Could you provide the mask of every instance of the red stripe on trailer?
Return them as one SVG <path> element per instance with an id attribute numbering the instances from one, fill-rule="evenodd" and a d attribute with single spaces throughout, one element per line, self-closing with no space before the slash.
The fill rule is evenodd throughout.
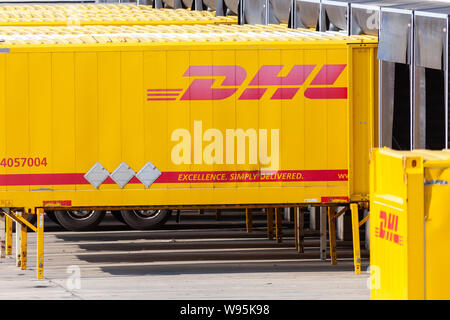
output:
<path id="1" fill-rule="evenodd" d="M 154 183 L 210 183 L 233 182 L 308 182 L 347 181 L 348 170 L 284 170 L 282 171 L 207 171 L 185 172 L 164 172 Z M 82 185 L 90 183 L 84 177 L 84 173 L 56 173 L 52 174 L 6 174 L 0 175 L 0 186 L 16 186 L 39 185 Z M 107 178 L 102 184 L 116 184 L 111 178 Z M 141 182 L 134 176 L 129 183 L 134 184 L 138 184 Z"/>
<path id="2" fill-rule="evenodd" d="M 209 183 L 232 182 L 312 182 L 316 181 L 320 182 L 331 181 L 347 181 L 347 170 L 284 170 L 282 171 L 209 171 L 187 172 L 167 172 L 162 174 L 156 182 L 161 183 Z"/>

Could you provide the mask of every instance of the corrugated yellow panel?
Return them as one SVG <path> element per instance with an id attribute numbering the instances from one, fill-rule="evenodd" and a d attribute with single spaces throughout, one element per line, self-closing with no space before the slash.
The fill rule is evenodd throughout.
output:
<path id="1" fill-rule="evenodd" d="M 282 115 L 283 129 L 280 133 L 281 144 L 280 165 L 287 170 L 295 170 L 299 168 L 304 168 L 305 158 L 304 159 L 305 142 L 304 138 L 305 132 L 304 105 L 303 92 L 304 90 L 302 86 L 298 91 L 286 92 L 285 95 L 292 95 L 292 99 L 282 99 Z M 286 69 L 285 74 L 292 71 L 296 65 L 304 66 L 304 53 L 300 50 L 281 50 L 281 60 L 290 62 L 283 67 Z M 297 76 L 296 82 L 304 85 L 310 75 L 310 69 L 302 69 Z M 299 186 L 305 183 L 296 180 L 291 182 L 283 182 L 283 185 L 290 186 Z M 292 85 L 285 84 L 281 87 L 292 91 Z"/>
<path id="2" fill-rule="evenodd" d="M 320 170 L 327 167 L 329 154 L 327 146 L 328 142 L 327 137 L 330 126 L 327 115 L 327 101 L 320 99 L 311 99 L 305 98 L 303 100 L 304 126 L 304 152 L 298 156 L 304 157 L 304 170 Z M 303 51 L 304 65 L 314 66 L 314 68 L 305 84 L 301 93 L 305 95 L 306 90 L 319 73 L 322 68 L 326 63 L 327 59 L 327 49 L 311 49 L 309 48 Z M 323 183 L 311 181 L 307 183 L 310 186 L 318 186 Z M 311 198 L 310 201 L 315 202 L 321 199 Z"/>
<path id="3" fill-rule="evenodd" d="M 426 218 L 425 223 L 425 282 L 426 286 L 425 291 L 425 299 L 443 299 L 448 300 L 450 296 L 448 289 L 450 285 L 450 276 L 447 271 L 450 267 L 450 252 L 448 244 L 450 243 L 450 234 L 448 231 L 450 224 L 450 216 L 447 211 L 450 192 L 450 169 L 448 164 L 439 168 L 425 168 L 425 214 Z M 449 153 L 446 156 L 447 164 L 450 155 Z"/>
<path id="4" fill-rule="evenodd" d="M 258 73 L 257 80 L 259 88 L 267 88 L 267 91 L 259 101 L 259 145 L 260 171 L 267 171 L 267 175 L 263 173 L 262 178 L 264 185 L 268 187 L 273 186 L 281 186 L 281 182 L 271 180 L 277 173 L 278 169 L 274 166 L 274 155 L 272 152 L 272 131 L 278 139 L 278 146 L 279 154 L 282 154 L 284 146 L 280 136 L 280 131 L 283 131 L 281 108 L 281 101 L 278 99 L 272 99 L 276 92 L 277 88 L 281 86 L 281 80 L 279 77 L 272 75 L 268 72 L 270 66 L 284 66 L 281 60 L 281 50 L 275 50 L 259 50 L 258 55 L 258 60 L 260 64 L 260 68 Z"/>
<path id="5" fill-rule="evenodd" d="M 145 158 L 144 127 L 144 108 L 145 90 L 143 86 L 144 71 L 143 66 L 143 52 L 121 52 L 121 86 L 122 90 L 121 99 L 121 124 L 122 152 L 122 158 L 120 162 L 118 160 L 116 167 L 124 160 L 134 172 L 138 172 L 147 161 Z M 129 184 L 124 188 L 137 188 L 141 189 L 145 186 L 139 182 L 135 184 Z M 113 171 L 115 168 L 111 168 Z"/>
<path id="6" fill-rule="evenodd" d="M 192 149 L 193 147 L 190 129 L 192 120 L 190 116 L 190 101 L 186 100 L 180 100 L 185 89 L 189 87 L 191 81 L 188 76 L 183 76 L 190 66 L 190 52 L 181 50 L 179 51 L 167 51 L 166 57 L 166 89 L 171 90 L 178 90 L 176 91 L 170 91 L 180 93 L 176 104 L 172 103 L 163 103 L 161 107 L 167 106 L 167 117 L 168 121 L 167 126 L 168 147 L 167 156 L 167 170 L 174 173 L 180 183 L 168 183 L 167 188 L 190 188 L 189 177 L 184 175 L 177 175 L 178 172 L 189 172 L 193 160 Z M 154 100 L 155 106 L 160 105 Z"/>
<path id="7" fill-rule="evenodd" d="M 51 160 L 52 148 L 52 144 L 48 142 L 52 141 L 52 76 L 51 72 L 52 60 L 52 53 L 39 53 L 29 56 L 29 114 L 30 118 L 29 129 L 29 140 L 30 146 L 28 158 L 25 154 L 21 155 L 19 167 L 23 169 L 28 167 L 33 175 L 47 174 L 53 172 L 53 165 Z M 33 190 L 43 187 L 47 183 L 38 184 L 30 188 Z M 54 185 L 50 183 L 52 190 Z"/>
<path id="8" fill-rule="evenodd" d="M 96 52 L 77 52 L 75 55 L 75 111 L 74 119 L 75 123 L 75 147 L 76 173 L 86 174 L 99 159 L 99 136 L 98 113 L 98 56 Z M 89 184 L 77 185 L 77 190 L 92 190 L 95 188 Z"/>
<path id="9" fill-rule="evenodd" d="M 0 54 L 0 110 L 0 114 L 6 115 L 6 72 L 6 68 L 7 54 Z M 0 140 L 0 159 L 5 158 L 7 154 L 6 151 L 6 118 L 2 117 L 0 121 L 0 125 L 1 127 L 0 131 L 3 136 Z M 0 174 L 2 183 L 0 183 L 0 191 L 6 191 L 6 166 L 0 166 Z M 7 201 L 3 204 L 7 205 Z"/>
<path id="10" fill-rule="evenodd" d="M 52 137 L 51 141 L 52 145 L 52 153 L 49 162 L 52 162 L 53 174 L 68 173 L 76 173 L 75 142 L 75 69 L 75 55 L 71 52 L 65 53 L 52 53 Z M 54 190 L 75 190 L 75 182 L 71 181 L 64 185 L 53 185 Z"/>
<path id="11" fill-rule="evenodd" d="M 168 165 L 171 161 L 169 152 L 160 152 L 160 150 L 169 150 L 170 139 L 170 135 L 168 131 L 168 105 L 181 93 L 178 91 L 166 91 L 168 87 L 166 70 L 167 66 L 167 61 L 166 52 L 162 51 L 149 51 L 144 53 L 144 70 L 152 70 L 152 72 L 144 72 L 144 88 L 145 96 L 143 122 L 145 131 L 144 148 L 144 156 L 145 160 L 150 162 L 162 171 L 168 172 Z M 163 189 L 167 188 L 167 183 L 159 183 L 151 188 Z M 155 78 L 155 74 L 160 75 Z"/>
<path id="12" fill-rule="evenodd" d="M 71 52 L 67 53 L 52 53 L 52 60 L 52 137 L 51 141 L 52 145 L 52 153 L 49 160 L 52 164 L 53 174 L 68 173 L 76 173 L 75 142 L 75 94 L 75 55 Z M 76 181 L 69 181 L 64 185 L 53 185 L 54 190 L 74 190 Z"/>
<path id="13" fill-rule="evenodd" d="M 326 52 L 326 66 L 322 65 L 321 73 L 326 68 L 325 79 L 317 78 L 317 80 L 312 80 L 310 84 L 310 88 L 332 87 L 335 92 L 330 91 L 325 94 L 336 99 L 326 99 L 326 116 L 327 130 L 326 134 L 327 144 L 327 170 L 337 170 L 348 167 L 348 157 L 346 156 L 348 148 L 348 140 L 346 136 L 348 133 L 349 120 L 356 123 L 359 120 L 353 117 L 348 117 L 349 112 L 348 107 L 348 102 L 353 100 L 348 98 L 349 76 L 349 71 L 354 66 L 349 66 L 349 60 L 345 49 L 328 49 Z M 329 181 L 328 185 L 332 186 L 339 185 L 346 185 L 346 181 Z M 368 82 L 364 81 L 360 81 L 364 90 Z M 362 150 L 358 149 L 358 152 L 364 152 L 368 155 L 369 149 Z M 362 64 L 359 68 L 363 69 L 368 66 Z M 367 168 L 368 159 L 364 164 Z M 316 75 L 320 78 L 323 73 Z M 321 82 L 323 79 L 323 84 L 314 84 Z M 337 140 L 336 137 L 342 137 Z M 360 104 L 359 100 L 357 104 Z"/>
<path id="14" fill-rule="evenodd" d="M 5 93 L 7 106 L 5 114 L 6 142 L 6 153 L 5 158 L 2 158 L 0 166 L 6 167 L 9 176 L 17 174 L 25 175 L 30 173 L 30 168 L 18 166 L 14 159 L 17 158 L 28 157 L 30 154 L 30 134 L 29 93 L 29 71 L 28 54 L 24 53 L 19 53 L 15 54 L 8 54 L 6 62 L 6 72 L 7 76 Z M 29 186 L 20 179 L 9 178 L 7 182 L 7 191 L 29 191 Z"/>
<path id="15" fill-rule="evenodd" d="M 259 92 L 259 85 L 249 85 L 257 74 L 260 66 L 258 50 L 236 50 L 235 55 L 236 65 L 240 67 L 245 76 L 242 84 L 239 88 L 236 94 L 235 99 L 236 106 L 225 107 L 225 102 L 216 101 L 214 105 L 224 105 L 217 111 L 222 119 L 223 132 L 227 128 L 239 128 L 245 131 L 254 129 L 257 136 L 259 132 L 259 101 L 254 94 Z M 232 186 L 253 187 L 260 186 L 259 182 L 252 182 L 252 180 L 259 181 L 253 177 L 258 173 L 260 169 L 259 162 L 254 163 L 250 163 L 249 158 L 249 146 L 246 150 L 245 161 L 246 165 L 236 166 L 233 168 L 230 164 L 227 170 L 238 170 L 239 166 L 244 171 L 250 171 L 248 178 L 242 176 L 241 172 L 241 180 L 249 182 L 234 182 Z M 226 114 L 234 115 L 235 123 L 230 122 L 233 120 L 225 121 Z M 250 138 L 246 138 L 247 146 L 250 142 Z M 239 181 L 238 176 L 235 180 Z M 259 149 L 256 155 L 258 156 Z"/>
<path id="16" fill-rule="evenodd" d="M 122 77 L 121 56 L 121 52 L 100 52 L 98 56 L 98 108 L 99 156 L 98 160 L 110 173 L 114 170 L 122 160 L 122 125 L 121 121 L 122 117 L 121 102 L 122 97 L 121 82 Z M 107 185 L 107 189 L 119 189 L 119 186 L 115 184 Z"/>
<path id="17" fill-rule="evenodd" d="M 204 140 L 204 134 L 210 133 L 210 129 L 214 129 L 213 124 L 213 110 L 211 106 L 214 95 L 213 91 L 207 88 L 219 84 L 225 78 L 222 76 L 214 77 L 218 64 L 214 64 L 212 58 L 212 53 L 209 49 L 204 51 L 192 51 L 189 58 L 190 68 L 188 72 L 191 85 L 194 85 L 194 80 L 198 83 L 205 81 L 202 95 L 204 100 L 192 100 L 189 102 L 190 118 L 189 130 L 191 134 L 192 148 L 192 163 L 190 167 L 190 172 L 208 171 L 212 171 L 212 166 L 208 164 L 209 160 L 207 154 L 209 142 Z M 212 188 L 213 184 L 209 182 L 211 180 L 205 177 L 199 177 L 203 183 L 191 183 L 191 188 Z M 202 75 L 212 77 L 217 80 L 209 80 L 195 79 Z M 191 90 L 191 95 L 198 94 L 195 90 Z M 206 83 L 209 81 L 214 83 Z M 206 150 L 205 155 L 203 150 Z"/>

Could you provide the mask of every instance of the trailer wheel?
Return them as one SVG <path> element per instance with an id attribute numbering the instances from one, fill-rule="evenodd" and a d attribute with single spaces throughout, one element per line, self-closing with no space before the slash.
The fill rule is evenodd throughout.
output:
<path id="1" fill-rule="evenodd" d="M 165 224 L 171 215 L 171 210 L 122 210 L 121 214 L 124 220 L 127 225 L 134 229 L 141 230 L 157 229 L 158 228 Z"/>
<path id="2" fill-rule="evenodd" d="M 92 210 L 65 210 L 63 211 L 54 211 L 55 217 L 61 226 L 68 230 L 73 231 L 81 231 L 90 230 L 96 227 L 104 217 L 105 213 L 104 211 Z"/>
<path id="3" fill-rule="evenodd" d="M 114 217 L 117 220 L 125 224 L 126 224 L 124 219 L 123 218 L 121 214 L 121 211 L 119 210 L 113 210 L 115 211 L 111 211 L 111 213 Z"/>
<path id="4" fill-rule="evenodd" d="M 25 219 L 33 225 L 35 225 L 37 220 L 37 218 L 36 214 L 25 214 Z"/>
<path id="5" fill-rule="evenodd" d="M 57 220 L 54 212 L 52 211 L 49 211 L 45 212 L 48 218 L 53 222 L 59 225 L 60 225 L 59 221 Z"/>

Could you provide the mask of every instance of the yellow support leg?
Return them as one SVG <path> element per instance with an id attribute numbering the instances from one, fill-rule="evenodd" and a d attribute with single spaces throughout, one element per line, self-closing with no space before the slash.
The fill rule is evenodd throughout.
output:
<path id="1" fill-rule="evenodd" d="M 273 240 L 273 227 L 274 209 L 272 208 L 268 208 L 267 211 L 267 236 L 269 240 Z"/>
<path id="2" fill-rule="evenodd" d="M 352 226 L 353 242 L 354 262 L 355 274 L 361 274 L 361 263 L 360 242 L 359 226 L 358 205 L 353 203 L 350 206 L 352 218 Z"/>
<path id="3" fill-rule="evenodd" d="M 6 216 L 2 213 L 0 213 L 0 258 L 5 258 L 6 254 L 5 240 L 6 230 Z"/>
<path id="4" fill-rule="evenodd" d="M 247 233 L 251 233 L 252 231 L 252 225 L 253 221 L 252 218 L 252 209 L 250 208 L 246 208 L 246 229 Z"/>
<path id="5" fill-rule="evenodd" d="M 203 215 L 204 213 L 204 209 L 199 209 L 198 211 L 199 215 Z"/>
<path id="6" fill-rule="evenodd" d="M 296 251 L 299 252 L 299 239 L 298 220 L 300 208 L 298 206 L 296 209 L 295 207 L 294 218 L 294 242 Z"/>
<path id="7" fill-rule="evenodd" d="M 328 216 L 329 236 L 329 242 L 330 254 L 331 264 L 333 265 L 337 264 L 337 260 L 336 239 L 336 230 L 335 211 L 335 207 L 328 207 Z"/>
<path id="8" fill-rule="evenodd" d="M 21 224 L 20 227 L 20 234 L 21 232 L 20 241 L 20 260 L 21 264 L 20 266 L 22 270 L 26 270 L 27 266 L 27 227 L 25 224 Z M 19 232 L 18 230 L 15 232 Z"/>
<path id="9" fill-rule="evenodd" d="M 13 231 L 12 233 L 13 227 L 13 220 L 7 216 L 5 216 L 6 222 L 6 255 L 12 255 L 12 251 Z"/>
<path id="10" fill-rule="evenodd" d="M 296 246 L 297 252 L 302 253 L 304 253 L 304 208 L 300 207 L 297 207 L 295 213 L 295 220 L 296 238 L 297 238 L 296 242 Z"/>
<path id="11" fill-rule="evenodd" d="M 15 251 L 16 263 L 16 267 L 21 267 L 21 243 L 20 239 L 21 235 L 20 229 L 21 231 L 21 224 L 16 219 L 15 224 L 16 228 L 15 237 Z M 23 215 L 19 212 L 17 213 L 12 213 L 13 215 L 17 217 Z"/>
<path id="12" fill-rule="evenodd" d="M 37 236 L 37 278 L 39 279 L 43 279 L 44 257 L 44 210 L 42 209 L 38 209 L 37 212 L 37 226 L 36 230 Z"/>
<path id="13" fill-rule="evenodd" d="M 276 212 L 275 217 L 275 223 L 276 229 L 275 227 L 276 233 L 276 239 L 277 243 L 281 243 L 282 241 L 282 209 L 280 208 L 276 208 L 275 211 Z"/>
<path id="14" fill-rule="evenodd" d="M 216 221 L 220 221 L 221 219 L 221 209 L 216 209 Z"/>

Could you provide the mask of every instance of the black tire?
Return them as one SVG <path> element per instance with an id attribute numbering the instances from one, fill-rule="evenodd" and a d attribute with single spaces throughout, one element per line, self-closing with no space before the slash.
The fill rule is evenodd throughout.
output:
<path id="1" fill-rule="evenodd" d="M 171 210 L 122 210 L 121 214 L 126 224 L 132 228 L 138 230 L 143 230 L 158 229 L 167 222 L 171 215 Z"/>
<path id="2" fill-rule="evenodd" d="M 67 210 L 62 211 L 54 211 L 55 217 L 61 226 L 67 230 L 74 231 L 82 231 L 91 230 L 97 226 L 101 221 L 105 215 L 105 211 L 89 210 L 83 211 Z"/>
<path id="3" fill-rule="evenodd" d="M 117 220 L 125 224 L 126 224 L 126 223 L 121 214 L 121 211 L 119 210 L 114 210 L 116 211 L 111 211 L 111 213 L 114 217 Z"/>
<path id="4" fill-rule="evenodd" d="M 47 217 L 53 222 L 59 225 L 60 225 L 59 221 L 57 220 L 54 212 L 53 211 L 50 211 L 46 212 Z"/>
<path id="5" fill-rule="evenodd" d="M 33 225 L 36 225 L 37 218 L 36 214 L 25 214 L 25 219 Z"/>

